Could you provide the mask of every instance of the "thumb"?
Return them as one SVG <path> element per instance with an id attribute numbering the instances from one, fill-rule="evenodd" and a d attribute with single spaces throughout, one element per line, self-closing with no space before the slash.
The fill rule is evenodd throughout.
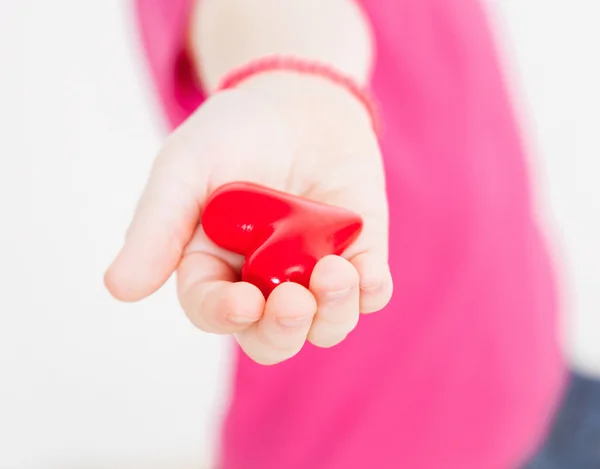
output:
<path id="1" fill-rule="evenodd" d="M 242 92 L 232 91 L 213 96 L 170 136 L 158 157 L 127 234 L 124 246 L 105 275 L 105 284 L 113 296 L 124 301 L 137 301 L 151 294 L 163 285 L 179 264 L 184 249 L 191 239 L 198 225 L 203 205 L 208 195 L 209 180 L 212 187 L 230 181 L 242 173 L 244 179 L 276 185 L 288 171 L 289 159 L 278 157 L 270 161 L 266 171 L 264 154 L 285 155 L 289 145 L 288 138 L 278 114 L 261 100 Z"/>
<path id="2" fill-rule="evenodd" d="M 160 153 L 155 162 L 147 185 L 139 202 L 132 222 L 128 230 L 123 247 L 105 274 L 105 285 L 114 297 L 123 301 L 138 301 L 153 293 L 166 282 L 179 263 L 183 250 L 192 236 L 199 220 L 201 207 L 206 195 L 206 173 L 200 166 L 199 158 L 192 157 L 188 148 L 183 148 L 186 139 L 178 139 L 175 133 Z"/>

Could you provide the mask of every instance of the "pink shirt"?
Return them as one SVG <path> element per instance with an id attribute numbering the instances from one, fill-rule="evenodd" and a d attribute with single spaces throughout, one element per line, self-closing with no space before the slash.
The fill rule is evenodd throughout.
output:
<path id="1" fill-rule="evenodd" d="M 232 398 L 222 429 L 220 469 L 515 469 L 539 443 L 562 386 L 564 372 L 557 336 L 557 296 L 549 258 L 535 220 L 524 152 L 486 20 L 477 0 L 362 0 L 376 33 L 378 59 L 372 84 L 381 106 L 386 131 L 382 139 L 391 208 L 391 264 L 397 292 L 385 311 L 365 318 L 342 345 L 326 351 L 308 345 L 296 358 L 275 367 L 261 367 L 239 353 Z M 193 86 L 183 50 L 189 0 L 136 0 L 139 23 L 156 88 L 172 127 L 180 124 L 202 101 L 201 92 Z"/>

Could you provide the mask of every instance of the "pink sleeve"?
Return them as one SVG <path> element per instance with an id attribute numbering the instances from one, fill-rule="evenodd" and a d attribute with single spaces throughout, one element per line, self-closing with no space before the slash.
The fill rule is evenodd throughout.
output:
<path id="1" fill-rule="evenodd" d="M 143 48 L 145 52 L 152 79 L 167 119 L 172 128 L 177 127 L 204 101 L 202 92 L 194 81 L 193 71 L 186 48 L 189 12 L 193 0 L 134 0 L 135 15 Z"/>

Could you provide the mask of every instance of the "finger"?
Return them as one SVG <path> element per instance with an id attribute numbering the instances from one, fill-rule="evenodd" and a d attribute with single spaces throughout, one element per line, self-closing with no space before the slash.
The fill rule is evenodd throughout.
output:
<path id="1" fill-rule="evenodd" d="M 197 252 L 186 255 L 182 260 L 178 270 L 178 294 L 181 305 L 191 322 L 197 327 L 207 332 L 219 334 L 230 334 L 245 330 L 261 318 L 265 303 L 264 298 L 260 290 L 253 285 L 243 282 L 235 283 L 236 275 L 228 263 L 210 254 Z"/>
<path id="2" fill-rule="evenodd" d="M 176 267 L 181 257 L 182 251 L 192 235 L 199 219 L 200 203 L 203 199 L 206 186 L 203 176 L 203 171 L 198 167 L 197 158 L 190 157 L 189 150 L 185 148 L 185 140 L 173 136 L 170 144 L 167 144 L 157 159 L 127 234 L 124 246 L 105 274 L 105 283 L 112 295 L 124 301 L 136 301 L 145 297 L 157 290 L 169 277 Z"/>
<path id="3" fill-rule="evenodd" d="M 331 347 L 339 343 L 356 327 L 359 317 L 359 276 L 353 265 L 344 258 L 336 256 L 327 256 L 318 262 L 312 274 L 310 282 L 310 289 L 317 301 L 317 312 L 307 339 L 313 344 L 320 347 Z"/>
<path id="4" fill-rule="evenodd" d="M 349 209 L 360 215 L 363 220 L 363 228 L 359 236 L 342 255 L 350 261 L 357 271 L 360 279 L 360 311 L 364 313 L 371 313 L 380 310 L 385 307 L 390 300 L 393 292 L 393 284 L 388 263 L 388 212 L 386 194 L 382 183 L 377 182 L 377 178 L 373 176 L 375 183 L 371 185 L 357 181 L 338 186 L 330 186 L 328 192 L 318 194 L 318 200 Z M 368 175 L 366 168 L 361 174 Z"/>
<path id="5" fill-rule="evenodd" d="M 363 217 L 364 224 L 362 233 L 354 244 L 343 254 L 352 264 L 358 273 L 360 290 L 360 313 L 371 313 L 379 311 L 385 307 L 391 299 L 393 291 L 393 284 L 388 261 L 388 236 L 387 219 L 383 219 L 383 215 L 375 215 L 366 213 Z"/>
<path id="6" fill-rule="evenodd" d="M 361 313 L 371 313 L 379 311 L 385 307 L 391 299 L 393 292 L 393 283 L 388 264 L 385 260 L 371 252 L 365 252 L 355 256 L 350 261 L 358 273 L 360 289 L 360 304 L 359 308 Z"/>
<path id="7" fill-rule="evenodd" d="M 291 282 L 282 284 L 271 293 L 266 304 L 263 317 L 260 321 L 236 336 L 241 347 L 248 356 L 260 364 L 267 365 L 275 364 L 291 358 L 301 350 L 304 344 L 317 308 L 316 302 L 312 294 L 302 286 Z"/>

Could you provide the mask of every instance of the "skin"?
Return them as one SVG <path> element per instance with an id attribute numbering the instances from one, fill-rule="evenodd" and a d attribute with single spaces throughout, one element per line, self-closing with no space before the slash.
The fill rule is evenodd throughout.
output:
<path id="1" fill-rule="evenodd" d="M 122 248 L 105 275 L 105 284 L 114 297 L 123 301 L 138 301 L 152 294 L 175 272 L 178 280 L 178 295 L 182 308 L 194 325 L 209 333 L 234 335 L 245 353 L 260 364 L 273 365 L 297 355 L 307 340 L 318 347 L 332 347 L 344 340 L 359 322 L 360 314 L 380 311 L 390 300 L 393 287 L 388 265 L 388 213 L 382 159 L 367 111 L 348 91 L 321 78 L 279 72 L 260 74 L 229 91 L 214 94 L 188 120 L 168 137 L 159 153 Z M 355 211 L 364 218 L 364 229 L 358 240 L 342 255 L 323 258 L 313 271 L 309 289 L 291 283 L 279 285 L 266 302 L 257 287 L 237 280 L 242 258 L 215 247 L 198 224 L 206 197 L 221 184 L 239 180 L 250 181 Z M 201 0 L 192 12 L 189 43 L 199 80 L 208 91 L 214 90 L 225 73 L 256 58 L 278 53 L 329 63 L 362 83 L 367 83 L 372 59 L 369 26 L 354 3 L 347 0 Z"/>

